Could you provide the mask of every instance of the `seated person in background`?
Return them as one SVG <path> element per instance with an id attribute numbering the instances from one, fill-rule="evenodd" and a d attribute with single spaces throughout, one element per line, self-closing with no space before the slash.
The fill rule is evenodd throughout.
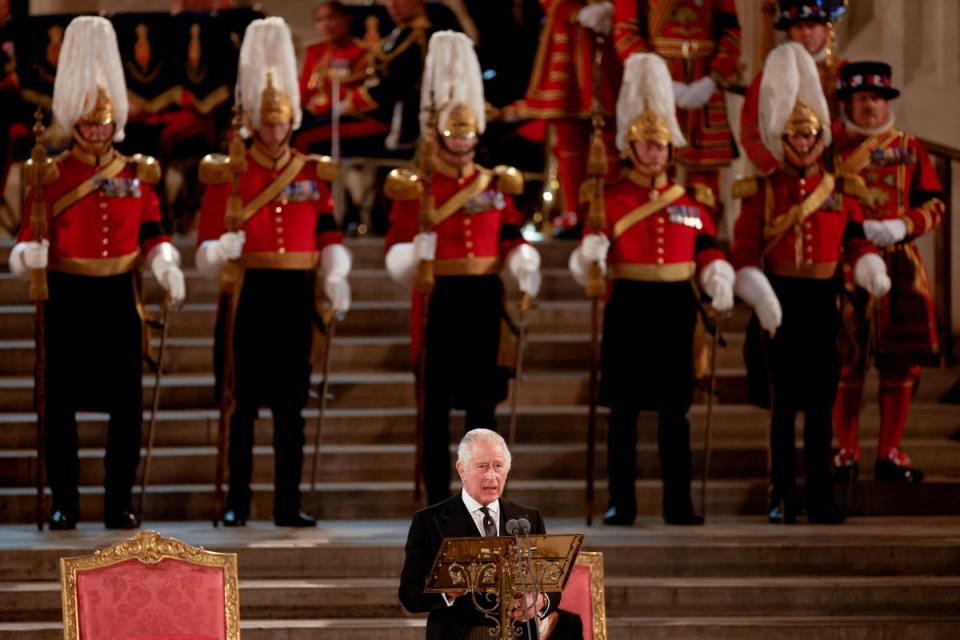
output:
<path id="1" fill-rule="evenodd" d="M 490 638 L 489 631 L 492 623 L 475 608 L 470 597 L 464 593 L 425 594 L 423 590 L 444 537 L 486 537 L 506 534 L 506 521 L 525 517 L 531 524 L 530 535 L 545 534 L 545 527 L 539 511 L 501 498 L 511 466 L 511 454 L 504 439 L 496 432 L 486 429 L 475 429 L 468 432 L 459 444 L 456 468 L 463 484 L 462 491 L 444 501 L 419 511 L 414 515 L 408 535 L 398 597 L 406 610 L 412 613 L 428 612 L 426 637 L 431 640 Z M 559 606 L 561 593 L 540 593 L 534 606 L 528 606 L 527 611 L 539 625 Z M 523 622 L 522 599 L 517 599 L 513 616 L 524 633 L 517 638 L 526 638 L 526 626 Z M 528 594 L 528 602 L 532 601 L 532 594 Z"/>

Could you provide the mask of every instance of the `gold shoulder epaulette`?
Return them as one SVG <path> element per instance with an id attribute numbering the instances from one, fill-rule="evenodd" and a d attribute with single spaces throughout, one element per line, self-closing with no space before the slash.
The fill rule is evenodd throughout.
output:
<path id="1" fill-rule="evenodd" d="M 699 183 L 695 183 L 687 187 L 688 194 L 697 202 L 711 209 L 716 208 L 717 202 L 715 193 L 709 186 Z"/>
<path id="2" fill-rule="evenodd" d="M 864 205 L 872 205 L 872 198 L 864 180 L 861 176 L 855 174 L 845 173 L 839 173 L 837 176 L 840 191 L 845 194 L 855 198 Z"/>
<path id="3" fill-rule="evenodd" d="M 140 154 L 135 154 L 129 158 L 129 162 L 136 164 L 137 178 L 142 182 L 153 185 L 159 183 L 161 176 L 161 167 L 158 161 L 151 156 Z"/>
<path id="4" fill-rule="evenodd" d="M 221 154 L 208 154 L 201 160 L 199 168 L 199 179 L 202 184 L 223 184 L 231 181 L 233 176 L 229 166 L 229 156 Z"/>
<path id="5" fill-rule="evenodd" d="M 524 177 L 521 171 L 511 166 L 503 165 L 494 166 L 493 172 L 497 179 L 497 188 L 502 192 L 509 195 L 519 195 L 523 193 L 524 189 Z"/>
<path id="6" fill-rule="evenodd" d="M 339 167 L 332 157 L 324 155 L 312 154 L 307 156 L 307 161 L 316 163 L 316 174 L 319 179 L 328 182 L 333 182 L 338 178 Z"/>
<path id="7" fill-rule="evenodd" d="M 412 200 L 419 197 L 422 189 L 421 183 L 417 174 L 409 169 L 393 169 L 388 175 L 385 183 L 384 190 L 385 195 L 392 200 Z"/>
<path id="8" fill-rule="evenodd" d="M 732 186 L 731 194 L 734 199 L 742 199 L 750 197 L 756 194 L 759 190 L 760 186 L 760 182 L 763 178 L 756 176 L 746 178 L 742 178 L 735 180 Z"/>

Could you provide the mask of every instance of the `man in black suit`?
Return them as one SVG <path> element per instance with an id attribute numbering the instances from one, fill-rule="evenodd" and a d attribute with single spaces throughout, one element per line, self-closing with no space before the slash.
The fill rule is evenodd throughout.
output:
<path id="1" fill-rule="evenodd" d="M 493 624 L 474 608 L 471 597 L 463 593 L 425 594 L 424 587 L 444 538 L 506 535 L 506 522 L 512 519 L 526 518 L 531 524 L 530 534 L 545 534 L 545 527 L 539 511 L 501 498 L 511 465 L 511 455 L 503 438 L 495 432 L 487 429 L 473 429 L 465 435 L 459 446 L 456 467 L 463 485 L 461 492 L 443 501 L 419 511 L 414 516 L 408 535 L 399 593 L 400 602 L 411 613 L 428 613 L 426 640 L 471 640 L 475 638 L 490 638 L 488 631 Z M 527 594 L 527 613 L 538 623 L 558 607 L 560 599 L 560 593 L 541 593 L 534 605 L 531 594 Z M 518 598 L 513 615 L 515 620 L 523 620 L 523 601 Z M 526 624 L 519 623 L 525 634 L 520 638 L 526 638 Z"/>

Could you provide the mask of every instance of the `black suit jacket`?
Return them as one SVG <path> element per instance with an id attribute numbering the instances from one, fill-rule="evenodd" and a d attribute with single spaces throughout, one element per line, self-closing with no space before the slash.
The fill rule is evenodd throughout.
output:
<path id="1" fill-rule="evenodd" d="M 469 597 L 458 597 L 452 606 L 448 606 L 440 594 L 424 594 L 427 579 L 444 538 L 457 537 L 481 537 L 477 527 L 463 502 L 461 494 L 457 493 L 449 499 L 415 513 L 409 530 L 399 591 L 399 600 L 410 613 L 428 613 L 426 640 L 462 640 L 469 627 L 491 624 L 474 607 Z M 506 521 L 523 517 L 531 522 L 531 534 L 546 534 L 545 528 L 539 510 L 500 498 L 499 532 L 505 534 Z M 551 612 L 559 605 L 560 593 L 549 593 Z"/>

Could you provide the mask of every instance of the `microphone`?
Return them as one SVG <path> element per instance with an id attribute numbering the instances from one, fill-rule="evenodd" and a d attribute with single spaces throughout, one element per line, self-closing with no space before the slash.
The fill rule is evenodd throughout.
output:
<path id="1" fill-rule="evenodd" d="M 505 525 L 507 533 L 513 536 L 515 541 L 515 547 L 516 565 L 518 572 L 518 576 L 522 586 L 525 573 L 526 573 L 521 555 L 521 548 L 520 535 L 522 531 L 522 522 L 527 522 L 527 527 L 529 530 L 529 522 L 521 518 L 520 520 L 514 519 L 508 520 Z M 526 596 L 524 592 L 523 596 L 524 602 L 524 614 L 527 630 L 527 636 L 528 640 L 533 640 L 531 621 L 526 610 Z M 503 602 L 500 606 L 504 606 Z"/>
<path id="2" fill-rule="evenodd" d="M 524 534 L 526 545 L 526 557 L 532 590 L 534 607 L 536 614 L 536 607 L 538 602 L 539 594 L 538 586 L 532 552 L 532 545 L 530 541 L 529 535 L 531 528 L 531 523 L 527 518 L 522 517 L 517 520 L 520 532 Z"/>

